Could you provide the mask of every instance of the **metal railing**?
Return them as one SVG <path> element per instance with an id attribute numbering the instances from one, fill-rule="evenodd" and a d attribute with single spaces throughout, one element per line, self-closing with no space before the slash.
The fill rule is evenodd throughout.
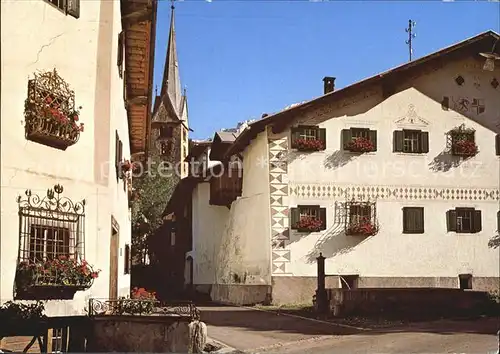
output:
<path id="1" fill-rule="evenodd" d="M 91 298 L 89 301 L 88 316 L 103 316 L 108 315 L 115 316 L 120 315 L 143 316 L 172 316 L 187 317 L 193 320 L 200 318 L 200 313 L 194 304 L 188 301 L 170 302 L 163 302 L 155 300 L 147 300 L 123 298 L 124 299 L 105 299 Z"/>

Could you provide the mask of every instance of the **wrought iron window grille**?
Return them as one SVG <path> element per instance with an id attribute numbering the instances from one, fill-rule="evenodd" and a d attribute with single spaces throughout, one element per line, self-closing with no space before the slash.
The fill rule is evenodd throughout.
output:
<path id="1" fill-rule="evenodd" d="M 371 236 L 377 233 L 379 229 L 376 212 L 376 201 L 359 201 L 355 199 L 345 202 L 344 207 L 345 207 L 344 214 L 344 226 L 346 235 L 350 235 Z"/>
<path id="2" fill-rule="evenodd" d="M 24 199 L 21 195 L 17 198 L 19 219 L 19 242 L 18 265 L 16 275 L 16 293 L 26 295 L 34 290 L 71 288 L 75 291 L 85 289 L 91 286 L 93 280 L 97 275 L 84 259 L 85 255 L 84 239 L 85 231 L 85 200 L 75 202 L 62 195 L 64 188 L 59 184 L 47 190 L 46 196 L 42 197 L 36 194 L 32 194 L 31 190 L 26 190 Z"/>
<path id="3" fill-rule="evenodd" d="M 76 108 L 74 101 L 74 93 L 69 86 L 59 75 L 55 69 L 52 71 L 34 74 L 34 78 L 28 81 L 28 96 L 25 102 L 25 139 L 59 149 L 64 150 L 73 145 L 79 140 L 80 134 L 83 130 L 83 123 L 78 123 L 81 107 Z"/>
<path id="4" fill-rule="evenodd" d="M 466 157 L 470 157 L 476 155 L 479 151 L 475 141 L 475 129 L 465 127 L 465 124 L 463 124 L 451 130 L 447 134 L 446 147 L 447 151 L 453 155 L 457 156 Z"/>

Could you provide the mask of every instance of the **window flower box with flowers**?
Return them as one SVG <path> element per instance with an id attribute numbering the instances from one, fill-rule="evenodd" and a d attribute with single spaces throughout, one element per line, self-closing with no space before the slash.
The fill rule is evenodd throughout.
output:
<path id="1" fill-rule="evenodd" d="M 310 152 L 315 151 L 319 151 L 324 150 L 324 143 L 322 140 L 318 139 L 304 139 L 300 138 L 302 139 L 297 139 L 295 142 L 296 149 L 299 151 Z"/>
<path id="2" fill-rule="evenodd" d="M 16 275 L 16 291 L 22 293 L 35 293 L 41 291 L 74 293 L 77 291 L 86 290 L 92 286 L 94 280 L 98 277 L 100 270 L 94 270 L 85 260 L 79 261 L 61 256 L 55 259 L 37 262 L 27 261 L 20 262 L 17 268 Z"/>
<path id="3" fill-rule="evenodd" d="M 323 225 L 323 221 L 318 218 L 311 216 L 302 216 L 295 226 L 296 229 L 300 232 L 316 232 L 321 230 Z"/>
<path id="4" fill-rule="evenodd" d="M 457 156 L 470 157 L 475 156 L 478 152 L 478 148 L 475 142 L 475 129 L 467 128 L 463 125 L 462 125 L 450 131 L 449 134 L 451 145 L 451 151 L 453 155 Z"/>
<path id="5" fill-rule="evenodd" d="M 35 78 L 28 81 L 28 97 L 25 102 L 25 133 L 26 139 L 62 150 L 66 150 L 70 146 L 75 144 L 79 139 L 80 135 L 84 130 L 84 123 L 79 123 L 80 117 L 80 111 L 81 107 L 76 108 L 74 102 L 74 93 L 54 69 L 52 72 L 47 72 L 39 74 L 35 74 Z"/>
<path id="6" fill-rule="evenodd" d="M 374 151 L 374 146 L 373 142 L 369 139 L 364 137 L 355 137 L 345 145 L 345 149 L 352 152 L 357 152 L 362 153 Z"/>
<path id="7" fill-rule="evenodd" d="M 355 223 L 349 224 L 346 230 L 346 234 L 356 236 L 356 235 L 363 236 L 371 236 L 375 235 L 378 231 L 378 227 L 377 226 L 374 222 L 367 219 L 365 219 L 358 223 Z"/>

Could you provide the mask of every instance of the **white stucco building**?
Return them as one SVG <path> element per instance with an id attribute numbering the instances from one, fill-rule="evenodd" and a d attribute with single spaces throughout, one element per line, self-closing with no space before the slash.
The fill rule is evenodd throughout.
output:
<path id="1" fill-rule="evenodd" d="M 130 0 L 114 1 L 62 1 L 27 0 L 23 1 L 1 1 L 2 46 L 1 67 L 1 154 L 1 168 L 0 301 L 32 299 L 48 300 L 45 306 L 47 316 L 67 316 L 84 314 L 90 297 L 115 298 L 130 294 L 130 256 L 131 234 L 128 194 L 131 180 L 123 175 L 122 163 L 145 151 L 148 131 L 153 63 L 156 3 Z M 38 276 L 30 282 L 18 280 L 22 262 L 49 267 L 49 263 L 58 258 L 75 260 L 80 264 L 85 260 L 99 275 L 92 283 L 62 281 L 60 275 Z M 141 18 L 130 16 L 130 12 L 144 10 Z M 138 49 L 136 43 L 140 40 L 145 44 Z"/>
<path id="2" fill-rule="evenodd" d="M 334 78 L 326 77 L 323 96 L 265 117 L 244 129 L 216 161 L 240 155 L 243 161 L 242 188 L 228 206 L 214 203 L 209 180 L 199 180 L 192 186 L 192 250 L 187 254 L 192 260 L 192 267 L 186 269 L 186 282 L 215 299 L 238 303 L 252 303 L 271 300 L 276 303 L 310 302 L 316 288 L 316 258 L 321 253 L 326 259 L 327 287 L 444 287 L 486 290 L 499 289 L 499 250 L 488 246 L 489 240 L 498 235 L 500 202 L 500 62 L 492 71 L 483 69 L 485 59 L 478 53 L 490 51 L 500 36 L 490 31 L 373 77 L 339 90 L 334 89 Z"/>

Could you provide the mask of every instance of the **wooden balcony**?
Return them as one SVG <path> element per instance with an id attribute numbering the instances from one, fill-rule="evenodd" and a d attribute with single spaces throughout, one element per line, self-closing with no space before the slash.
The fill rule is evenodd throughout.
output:
<path id="1" fill-rule="evenodd" d="M 242 190 L 242 178 L 243 172 L 237 168 L 232 168 L 224 171 L 224 173 L 219 177 L 215 177 L 215 176 L 210 179 L 210 205 L 226 206 L 230 206 L 233 201 L 237 199 L 237 197 L 241 196 Z"/>

